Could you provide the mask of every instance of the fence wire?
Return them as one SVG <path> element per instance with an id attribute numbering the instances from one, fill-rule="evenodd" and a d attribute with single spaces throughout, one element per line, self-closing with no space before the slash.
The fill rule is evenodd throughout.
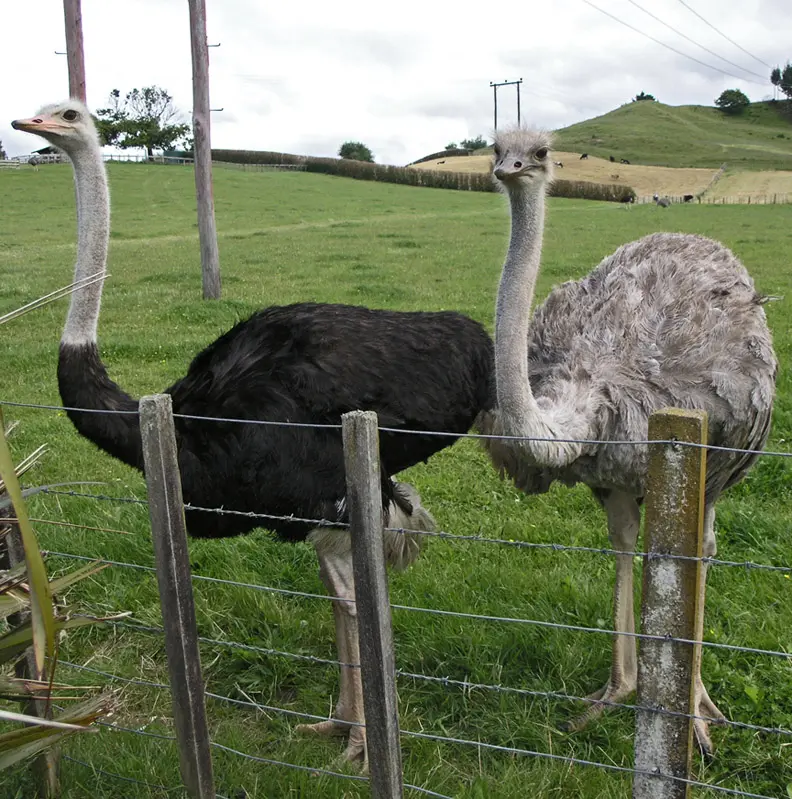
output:
<path id="1" fill-rule="evenodd" d="M 520 624 L 555 629 L 628 637 L 643 640 L 649 640 L 667 643 L 680 643 L 704 646 L 717 649 L 761 655 L 786 659 L 792 658 L 792 653 L 724 643 L 669 636 L 665 636 L 567 624 L 540 620 L 471 613 L 390 603 L 391 609 L 434 615 L 483 621 Z M 326 596 L 293 591 L 289 591 L 290 596 L 304 596 L 310 598 L 327 598 Z M 134 568 L 152 570 L 152 567 L 142 567 L 138 565 L 107 561 L 116 565 L 128 565 Z M 50 553 L 68 557 L 76 557 L 65 553 Z M 217 581 L 221 578 L 201 578 L 213 582 Z M 227 584 L 244 586 L 244 584 L 228 581 Z M 280 593 L 281 589 L 268 589 L 274 593 Z M 233 642 L 214 642 L 220 644 L 229 645 Z M 85 560 L 85 556 L 75 556 Z M 310 658 L 301 654 L 300 658 Z M 109 623 L 124 624 L 120 622 L 107 622 Z M 237 644 L 241 647 L 249 645 Z"/>
<path id="2" fill-rule="evenodd" d="M 444 539 L 488 543 L 525 549 L 671 559 L 701 561 L 708 565 L 761 570 L 790 574 L 792 567 L 655 553 L 629 552 L 600 548 L 486 538 L 478 535 L 463 536 L 441 531 L 431 532 L 398 528 L 385 528 L 396 533 L 430 536 Z M 534 625 L 548 628 L 616 635 L 659 641 L 703 645 L 727 650 L 790 659 L 790 653 L 721 643 L 617 631 L 544 621 L 459 612 L 392 604 L 393 609 L 469 619 Z M 618 441 L 505 436 L 379 427 L 380 432 L 409 435 L 547 442 L 607 446 L 645 446 L 660 444 L 750 455 L 790 458 L 792 453 L 743 449 L 669 440 Z M 567 756 L 472 741 L 427 733 L 401 730 L 401 735 L 444 743 L 459 744 L 512 754 L 557 760 L 579 765 L 587 765 L 618 772 L 674 779 L 689 785 L 753 799 L 774 799 L 766 796 L 685 779 Z M 426 681 L 467 690 L 480 689 L 525 696 L 572 701 L 597 702 L 587 697 L 483 684 L 400 671 L 400 677 Z M 325 520 L 186 505 L 184 510 L 236 515 L 257 519 L 307 523 L 319 527 L 348 528 L 348 524 Z M 352 664 L 229 641 L 200 637 L 203 644 L 237 648 L 267 655 L 289 657 L 318 664 L 359 668 L 359 664 Z M 213 748 L 257 762 L 362 782 L 367 778 L 283 762 L 241 752 L 216 742 L 210 742 Z M 211 423 L 252 424 L 340 430 L 341 424 L 297 423 L 173 414 L 178 418 Z M 287 595 L 343 601 L 332 597 L 196 575 L 192 579 Z M 206 694 L 212 699 L 264 711 L 322 720 L 326 718 L 210 693 Z M 44 488 L 45 493 L 143 505 L 149 504 L 146 500 Z M 134 414 L 138 411 L 111 411 L 0 401 L 0 405 L 62 411 Z M 168 689 L 168 685 L 121 677 L 97 670 L 62 662 L 68 666 L 140 686 Z M 792 736 L 792 731 L 779 727 L 765 727 L 726 720 L 727 725 L 764 733 Z M 598 702 L 615 707 L 695 718 L 699 716 L 616 702 Z M 99 722 L 103 726 L 123 732 L 167 740 L 175 737 Z M 163 628 L 109 621 L 112 625 L 146 633 L 164 634 Z M 68 757 L 79 764 L 110 777 L 147 785 L 144 781 L 113 774 Z M 103 560 L 106 564 L 154 572 L 154 567 Z M 442 799 L 451 799 L 418 786 L 404 785 L 410 789 Z M 96 560 L 85 556 L 50 552 L 61 557 Z M 177 789 L 151 785 L 166 792 Z M 92 528 L 110 532 L 126 532 L 105 528 Z"/>
<path id="3" fill-rule="evenodd" d="M 507 746 L 460 738 L 402 729 L 399 734 L 405 737 L 428 740 L 440 743 L 470 746 L 501 753 L 559 761 L 575 765 L 589 766 L 625 774 L 646 776 L 669 779 L 696 787 L 710 789 L 724 794 L 755 799 L 772 799 L 776 798 L 685 778 L 613 764 L 599 762 L 573 756 Z M 258 762 L 347 779 L 367 781 L 367 778 L 344 774 L 319 768 L 297 765 L 244 753 L 216 742 L 211 742 L 212 747 Z M 61 665 L 129 684 L 168 690 L 168 685 L 124 677 L 61 660 Z M 208 697 L 233 704 L 246 706 L 253 709 L 279 712 L 310 719 L 327 719 L 322 717 L 259 704 L 255 702 L 238 700 L 207 692 Z M 109 727 L 128 733 L 176 740 L 169 736 L 162 736 L 116 725 L 104 724 Z M 405 782 L 405 787 L 441 799 L 451 799 L 443 795 Z M 463 683 L 467 687 L 481 687 L 488 688 L 493 686 L 480 686 Z M 774 733 L 772 728 L 755 728 Z M 406 675 L 422 679 L 426 675 Z M 605 703 L 623 707 L 630 707 L 614 703 Z M 648 709 L 633 705 L 633 709 Z M 458 685 L 460 681 L 447 681 Z"/>
<path id="4" fill-rule="evenodd" d="M 651 712 L 656 714 L 687 718 L 709 722 L 712 719 L 694 714 L 671 711 L 659 706 L 654 707 L 596 699 L 586 696 L 580 696 L 550 691 L 543 691 L 459 680 L 447 677 L 439 677 L 397 669 L 396 673 L 398 677 L 458 688 L 465 692 L 476 690 L 483 690 L 526 697 L 604 705 L 616 709 Z M 355 722 L 351 722 L 284 708 L 256 702 L 250 699 L 241 700 L 207 691 L 205 695 L 215 700 L 256 710 L 276 713 L 314 721 L 335 721 L 351 726 L 366 726 Z M 95 674 L 110 679 L 142 687 L 170 690 L 168 685 L 144 680 L 122 677 L 103 671 L 60 660 L 59 663 L 70 668 Z M 792 736 L 792 730 L 780 727 L 771 727 L 726 719 L 720 725 L 759 733 Z M 279 653 L 277 655 L 288 656 L 292 653 Z M 154 632 L 154 628 L 148 628 L 146 632 Z M 332 665 L 341 665 L 338 661 L 333 661 Z"/>
<path id="5" fill-rule="evenodd" d="M 711 557 L 612 549 L 605 547 L 598 547 L 517 541 L 509 539 L 492 538 L 479 535 L 463 535 L 442 531 L 429 531 L 398 527 L 384 527 L 384 531 L 452 540 L 490 544 L 529 550 L 588 553 L 606 556 L 624 555 L 649 560 L 659 559 L 700 562 L 706 565 L 792 574 L 792 566 L 785 566 L 744 561 L 730 561 Z M 259 513 L 254 511 L 241 511 L 224 508 L 210 508 L 186 503 L 183 509 L 222 515 L 234 515 L 248 518 L 307 523 L 319 527 L 349 528 L 349 523 L 320 519 Z M 39 493 L 46 494 L 83 498 L 148 506 L 148 500 L 42 487 Z"/>
<path id="6" fill-rule="evenodd" d="M 461 432 L 438 431 L 378 426 L 380 432 L 408 435 L 445 437 L 457 439 L 464 438 L 483 440 L 498 440 L 520 442 L 566 443 L 603 446 L 644 446 L 660 444 L 750 455 L 792 458 L 792 452 L 756 450 L 680 441 L 676 439 L 624 440 L 557 438 L 485 434 Z M 342 424 L 303 423 L 271 420 L 261 420 L 192 415 L 173 413 L 173 418 L 204 422 L 325 429 L 342 429 Z M 90 409 L 68 406 L 23 403 L 4 400 L 0 400 L 0 405 L 33 409 L 102 414 L 139 415 L 139 410 Z"/>

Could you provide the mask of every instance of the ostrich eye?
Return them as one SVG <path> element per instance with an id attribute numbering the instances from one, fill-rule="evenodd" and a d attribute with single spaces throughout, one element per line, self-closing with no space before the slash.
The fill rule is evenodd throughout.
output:
<path id="1" fill-rule="evenodd" d="M 543 147 L 536 151 L 535 156 L 537 159 L 542 160 L 547 157 L 548 153 L 548 148 Z"/>
<path id="2" fill-rule="evenodd" d="M 72 109 L 68 109 L 62 115 L 65 120 L 70 121 L 74 121 L 78 115 L 76 111 Z"/>

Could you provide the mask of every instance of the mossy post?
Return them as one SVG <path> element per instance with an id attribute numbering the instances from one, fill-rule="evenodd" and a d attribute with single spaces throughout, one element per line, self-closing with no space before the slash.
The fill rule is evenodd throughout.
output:
<path id="1" fill-rule="evenodd" d="M 641 639 L 638 663 L 637 703 L 641 707 L 636 716 L 634 799 L 687 799 L 690 792 L 689 778 L 693 743 L 694 685 L 702 645 L 678 642 L 672 639 L 700 640 L 703 617 L 701 584 L 706 450 L 703 446 L 687 446 L 683 444 L 705 445 L 707 441 L 706 412 L 665 409 L 651 414 L 649 426 L 649 449 L 644 538 L 645 552 L 641 622 L 643 634 L 662 637 L 658 639 Z"/>

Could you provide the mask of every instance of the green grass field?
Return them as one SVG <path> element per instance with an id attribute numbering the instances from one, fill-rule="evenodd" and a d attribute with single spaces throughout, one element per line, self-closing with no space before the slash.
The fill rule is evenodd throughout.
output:
<path id="1" fill-rule="evenodd" d="M 459 309 L 490 326 L 508 227 L 506 204 L 498 195 L 402 187 L 304 174 L 215 172 L 215 189 L 224 290 L 221 302 L 202 302 L 192 172 L 180 167 L 111 165 L 114 226 L 99 343 L 111 374 L 132 395 L 154 393 L 183 375 L 192 356 L 240 318 L 263 305 L 301 300 L 336 301 L 399 309 Z M 669 210 L 550 199 L 540 298 L 557 282 L 582 275 L 620 244 L 659 229 L 701 233 L 720 239 L 743 259 L 763 292 L 785 298 L 767 306 L 781 364 L 771 449 L 788 450 L 792 431 L 791 226 L 784 206 L 672 206 Z M 523 550 L 483 543 L 432 540 L 414 568 L 390 579 L 393 603 L 604 628 L 611 626 L 613 562 L 602 555 Z M 405 672 L 583 696 L 605 682 L 610 661 L 609 636 L 396 611 L 394 617 L 397 666 Z M 443 529 L 456 534 L 569 545 L 606 546 L 604 518 L 585 488 L 558 488 L 528 499 L 496 476 L 476 443 L 466 440 L 406 473 Z M 631 767 L 634 720 L 630 711 L 612 712 L 575 735 L 560 733 L 557 726 L 582 708 L 569 703 L 399 679 L 401 728 Z M 0 314 L 70 281 L 75 247 L 73 186 L 69 166 L 1 173 Z M 407 737 L 403 739 L 405 780 L 452 797 L 628 797 L 631 785 L 627 774 Z M 199 582 L 195 590 L 200 632 L 208 637 L 323 658 L 336 658 L 330 603 Z M 789 651 L 792 626 L 792 580 L 785 574 L 720 567 L 711 572 L 704 637 L 717 642 Z M 326 715 L 337 688 L 337 670 L 331 666 L 207 645 L 201 656 L 209 691 L 302 712 Z M 765 457 L 742 484 L 728 493 L 719 506 L 719 557 L 789 565 L 792 462 Z M 32 516 L 128 533 L 36 525 L 47 549 L 151 565 L 153 560 L 145 506 L 49 495 L 31 502 Z M 61 412 L 6 407 L 5 418 L 23 422 L 11 445 L 18 458 L 44 441 L 50 452 L 29 482 L 102 481 L 101 494 L 144 498 L 143 478 L 81 439 Z M 713 697 L 730 719 L 772 727 L 792 727 L 792 665 L 789 660 L 706 648 L 703 671 Z M 323 594 L 311 547 L 281 545 L 259 530 L 245 539 L 191 544 L 194 573 Z M 55 375 L 57 346 L 66 308 L 62 301 L 0 329 L 0 400 L 58 405 Z M 732 728 L 714 730 L 717 753 L 713 762 L 694 761 L 694 776 L 702 781 L 776 797 L 786 796 L 792 777 L 792 738 Z M 208 701 L 213 740 L 258 757 L 355 773 L 338 762 L 341 743 L 301 738 L 294 730 L 296 719 L 273 712 L 253 712 Z M 339 798 L 368 796 L 365 784 L 253 762 L 216 750 L 215 773 L 219 793 L 270 799 L 309 796 Z M 167 740 L 105 730 L 69 741 L 67 753 L 100 769 L 168 787 L 179 783 L 176 747 Z M 84 629 L 62 641 L 61 658 L 135 679 L 168 681 L 161 639 L 116 628 Z M 161 623 L 155 581 L 149 573 L 110 568 L 70 592 L 70 603 L 90 612 L 132 611 L 135 623 Z M 116 724 L 154 734 L 172 735 L 170 697 L 157 689 L 124 686 Z M 175 796 L 180 794 L 123 782 L 67 761 L 62 768 L 64 799 Z M 29 776 L 22 769 L 3 776 L 2 797 L 31 797 Z M 57 676 L 91 685 L 103 681 L 62 667 Z M 51 557 L 54 570 L 74 564 Z M 695 796 L 717 797 L 724 794 L 698 789 Z"/>
<path id="2" fill-rule="evenodd" d="M 569 126 L 555 133 L 557 150 L 584 152 L 606 158 L 612 155 L 618 160 L 625 157 L 634 164 L 648 164 L 678 167 L 718 167 L 725 162 L 732 169 L 751 170 L 792 169 L 792 103 L 753 103 L 739 116 L 729 116 L 713 106 L 670 106 L 657 102 L 644 101 L 626 104 L 604 115 Z"/>

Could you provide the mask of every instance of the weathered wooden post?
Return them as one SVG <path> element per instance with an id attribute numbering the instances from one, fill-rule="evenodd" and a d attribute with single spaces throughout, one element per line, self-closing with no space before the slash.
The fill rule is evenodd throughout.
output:
<path id="1" fill-rule="evenodd" d="M 81 0 L 64 0 L 64 14 L 69 84 L 69 96 L 86 103 L 86 85 L 81 7 Z"/>
<path id="2" fill-rule="evenodd" d="M 163 621 L 175 726 L 179 750 L 181 775 L 185 786 L 193 799 L 215 799 L 209 736 L 206 719 L 204 690 L 201 669 L 183 503 L 170 395 L 161 394 L 142 398 L 140 402 L 140 422 L 156 567 Z"/>
<path id="3" fill-rule="evenodd" d="M 221 284 L 218 247 L 213 196 L 210 129 L 209 76 L 209 62 L 206 29 L 206 15 L 205 0 L 189 0 L 190 31 L 193 79 L 193 108 L 194 166 L 200 249 L 201 253 L 203 299 L 221 299 Z"/>
<path id="4" fill-rule="evenodd" d="M 374 412 L 353 411 L 342 416 L 347 491 L 352 541 L 354 574 L 370 776 L 371 794 L 374 799 L 403 799 L 403 786 L 392 626 L 384 547 L 377 416 Z"/>
<path id="5" fill-rule="evenodd" d="M 646 555 L 643 574 L 642 634 L 700 641 L 703 627 L 702 556 L 706 454 L 705 448 L 658 443 L 649 445 L 649 464 L 647 481 L 644 542 Z M 632 799 L 687 799 L 690 792 L 689 778 L 693 743 L 694 679 L 701 656 L 701 645 L 662 640 L 641 639 L 639 651 L 637 697 L 638 705 L 650 709 L 636 711 L 635 767 L 640 773 L 635 775 Z M 649 440 L 707 443 L 706 412 L 666 409 L 652 414 L 649 423 Z M 663 555 L 675 555 L 698 560 L 668 558 Z M 654 708 L 682 715 L 654 712 Z"/>

